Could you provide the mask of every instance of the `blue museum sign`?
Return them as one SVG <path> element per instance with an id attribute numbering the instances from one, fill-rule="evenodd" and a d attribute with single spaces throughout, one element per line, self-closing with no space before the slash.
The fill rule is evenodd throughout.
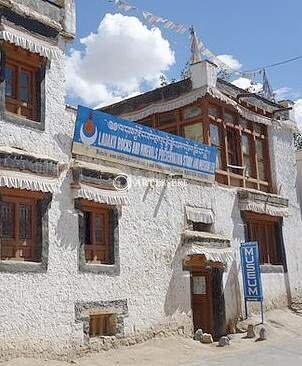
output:
<path id="1" fill-rule="evenodd" d="M 185 176 L 198 178 L 204 180 L 213 181 L 215 176 L 216 158 L 216 148 L 164 132 L 111 115 L 84 107 L 79 106 L 76 122 L 73 143 L 73 153 L 116 162 L 128 165 L 152 170 L 168 172 Z"/>
<path id="2" fill-rule="evenodd" d="M 263 301 L 263 294 L 260 269 L 259 256 L 258 242 L 247 242 L 241 244 L 240 248 L 241 262 L 243 279 L 244 295 L 246 301 Z"/>

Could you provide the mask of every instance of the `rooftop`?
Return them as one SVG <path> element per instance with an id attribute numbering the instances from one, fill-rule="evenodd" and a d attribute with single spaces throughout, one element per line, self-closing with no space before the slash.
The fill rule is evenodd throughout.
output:
<path id="1" fill-rule="evenodd" d="M 188 78 L 153 90 L 131 98 L 125 99 L 117 103 L 103 107 L 99 109 L 107 113 L 115 115 L 122 115 L 143 109 L 154 103 L 172 100 L 193 91 L 191 78 Z M 253 94 L 247 98 L 241 99 L 243 100 L 251 105 L 261 109 L 271 114 L 274 110 L 278 110 L 283 107 L 279 104 L 266 99 L 256 94 Z M 227 81 L 217 78 L 217 89 L 222 93 L 234 100 L 241 94 L 246 94 L 247 91 L 238 87 Z"/>

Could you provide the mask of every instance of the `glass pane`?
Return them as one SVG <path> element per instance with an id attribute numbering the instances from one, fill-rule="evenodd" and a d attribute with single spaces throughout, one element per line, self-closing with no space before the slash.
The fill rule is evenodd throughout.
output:
<path id="1" fill-rule="evenodd" d="M 242 149 L 243 155 L 243 164 L 246 168 L 246 175 L 252 176 L 252 167 L 250 153 L 250 149 L 249 140 L 248 136 L 243 134 L 241 138 Z"/>
<path id="2" fill-rule="evenodd" d="M 235 121 L 235 117 L 232 113 L 226 112 L 224 112 L 224 121 L 227 123 L 233 123 L 234 125 Z"/>
<path id="3" fill-rule="evenodd" d="M 207 293 L 206 282 L 206 277 L 204 276 L 194 276 L 193 279 L 193 294 L 196 295 L 204 295 Z"/>
<path id="4" fill-rule="evenodd" d="M 219 149 L 217 149 L 217 154 L 216 163 L 216 167 L 220 169 L 222 168 L 222 163 L 221 154 L 221 150 Z"/>
<path id="5" fill-rule="evenodd" d="M 5 92 L 6 96 L 13 97 L 14 93 L 13 86 L 15 78 L 15 73 L 13 68 L 7 66 L 5 69 Z"/>
<path id="6" fill-rule="evenodd" d="M 28 72 L 22 71 L 20 77 L 20 96 L 22 101 L 27 102 L 29 101 L 30 95 L 30 75 Z"/>
<path id="7" fill-rule="evenodd" d="M 175 114 L 174 112 L 167 112 L 169 113 L 164 113 L 159 115 L 159 124 L 160 126 L 172 123 L 176 123 L 176 119 Z"/>
<path id="8" fill-rule="evenodd" d="M 12 203 L 0 202 L 0 236 L 4 239 L 13 239 L 14 237 L 14 204 Z"/>
<path id="9" fill-rule="evenodd" d="M 95 242 L 97 243 L 101 243 L 105 240 L 103 240 L 104 232 L 104 216 L 102 215 L 96 215 L 95 218 Z"/>
<path id="10" fill-rule="evenodd" d="M 217 148 L 217 152 L 216 167 L 218 168 L 222 168 L 222 162 L 221 155 L 220 142 L 219 131 L 219 127 L 216 125 L 210 124 L 210 131 L 211 145 L 216 147 Z"/>
<path id="11" fill-rule="evenodd" d="M 32 238 L 32 234 L 31 230 L 32 226 L 32 213 L 31 206 L 29 205 L 20 204 L 19 209 L 19 236 L 21 240 L 31 239 Z"/>
<path id="12" fill-rule="evenodd" d="M 220 112 L 219 108 L 213 105 L 209 105 L 208 110 L 208 115 L 216 118 L 220 117 L 220 113 L 218 112 Z"/>
<path id="13" fill-rule="evenodd" d="M 217 125 L 210 124 L 210 132 L 211 144 L 214 146 L 218 147 L 220 146 L 219 135 L 219 129 Z"/>
<path id="14" fill-rule="evenodd" d="M 203 142 L 203 124 L 201 123 L 195 123 L 195 124 L 184 126 L 184 136 L 189 139 L 201 142 Z"/>
<path id="15" fill-rule="evenodd" d="M 263 181 L 266 181 L 265 166 L 263 161 L 258 161 L 258 173 L 259 177 L 258 178 Z"/>
<path id="16" fill-rule="evenodd" d="M 241 127 L 247 129 L 248 128 L 248 124 L 247 121 L 241 118 L 240 121 L 240 123 Z"/>
<path id="17" fill-rule="evenodd" d="M 256 139 L 256 147 L 257 159 L 260 160 L 264 160 L 264 144 L 263 140 Z"/>
<path id="18" fill-rule="evenodd" d="M 261 180 L 266 180 L 265 167 L 264 160 L 265 162 L 264 151 L 264 141 L 262 140 L 256 139 L 256 150 L 258 169 L 258 178 Z"/>
<path id="19" fill-rule="evenodd" d="M 200 107 L 195 106 L 191 106 L 191 107 L 186 108 L 183 113 L 183 116 L 184 120 L 185 120 L 196 117 L 200 115 L 202 111 Z"/>
<path id="20" fill-rule="evenodd" d="M 235 129 L 228 127 L 227 129 L 227 133 L 228 153 L 228 162 L 229 164 L 238 166 L 239 164 L 239 160 L 237 151 L 237 143 L 238 139 L 236 139 L 236 136 L 237 132 Z M 238 173 L 239 172 L 234 170 L 234 173 Z"/>
<path id="21" fill-rule="evenodd" d="M 241 142 L 242 140 L 242 150 L 244 155 L 249 155 L 249 140 L 247 136 L 248 135 L 242 135 Z"/>
<path id="22" fill-rule="evenodd" d="M 256 123 L 254 125 L 254 130 L 255 132 L 263 135 L 264 133 L 264 126 L 260 125 L 262 124 Z"/>

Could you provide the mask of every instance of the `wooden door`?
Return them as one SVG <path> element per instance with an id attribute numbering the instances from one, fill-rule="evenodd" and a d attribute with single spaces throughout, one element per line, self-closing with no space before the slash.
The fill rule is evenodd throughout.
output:
<path id="1" fill-rule="evenodd" d="M 193 317 L 194 331 L 202 328 L 203 332 L 212 333 L 213 329 L 213 322 L 212 299 L 212 279 L 211 272 L 205 271 L 200 271 L 198 272 L 192 272 L 191 279 L 191 293 L 192 307 Z"/>

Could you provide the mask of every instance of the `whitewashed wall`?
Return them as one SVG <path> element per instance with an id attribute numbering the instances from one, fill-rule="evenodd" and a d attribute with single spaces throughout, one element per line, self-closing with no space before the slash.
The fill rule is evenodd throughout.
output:
<path id="1" fill-rule="evenodd" d="M 78 273 L 78 220 L 71 195 L 70 187 L 71 177 L 66 168 L 61 174 L 59 191 L 54 195 L 49 214 L 49 225 L 50 239 L 48 272 L 39 274 L 21 273 L 0 273 L 0 355 L 52 352 L 58 355 L 78 348 L 84 342 L 83 325 L 75 322 L 75 303 L 81 301 L 98 301 L 128 299 L 129 316 L 125 319 L 126 336 L 143 334 L 151 328 L 155 330 L 184 326 L 188 330 L 191 326 L 190 281 L 188 273 L 182 271 L 182 259 L 179 255 L 180 237 L 185 225 L 184 206 L 189 205 L 212 208 L 215 214 L 215 232 L 231 239 L 232 246 L 237 249 L 244 238 L 244 228 L 238 208 L 236 188 L 222 188 L 215 184 L 211 186 L 191 181 L 185 186 L 165 185 L 166 176 L 140 170 L 121 167 L 132 179 L 132 187 L 129 192 L 130 205 L 123 207 L 120 223 L 120 274 L 115 276 Z M 290 131 L 270 129 L 272 167 L 276 186 L 281 188 L 281 195 L 290 199 L 290 216 L 284 220 L 283 231 L 288 263 L 289 275 L 269 273 L 263 275 L 265 302 L 267 308 L 286 304 L 286 286 L 290 285 L 293 295 L 301 290 L 301 246 L 299 241 L 302 236 L 300 213 L 296 197 L 295 182 L 296 178 L 295 161 Z M 64 59 L 52 62 L 46 76 L 46 131 L 40 131 L 0 121 L 0 143 L 47 155 L 66 163 L 70 160 L 75 112 L 64 107 Z M 242 310 L 241 274 L 239 270 L 239 254 L 237 250 L 236 257 L 237 261 L 229 265 L 224 277 L 227 319 L 240 315 Z M 135 184 L 142 177 L 152 180 L 157 179 L 160 184 L 152 188 Z"/>

